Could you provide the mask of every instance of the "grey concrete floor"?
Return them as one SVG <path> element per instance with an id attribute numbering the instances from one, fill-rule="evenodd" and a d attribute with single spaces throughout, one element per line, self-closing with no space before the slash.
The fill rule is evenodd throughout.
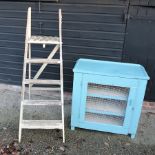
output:
<path id="1" fill-rule="evenodd" d="M 94 155 L 98 154 L 109 155 L 131 155 L 155 155 L 155 114 L 151 112 L 142 113 L 137 134 L 135 139 L 133 140 L 128 136 L 112 134 L 103 132 L 100 132 L 82 129 L 76 129 L 75 131 L 71 131 L 70 128 L 71 102 L 71 97 L 69 93 L 65 93 L 65 114 L 66 136 L 66 142 L 64 145 L 62 142 L 62 136 L 60 130 L 24 130 L 22 137 L 22 143 L 19 145 L 17 141 L 18 135 L 19 109 L 20 109 L 20 88 L 15 86 L 10 86 L 2 84 L 0 86 L 0 150 L 1 154 L 22 154 L 29 155 L 38 154 L 42 155 L 55 154 L 65 154 Z M 60 118 L 60 109 L 56 108 L 45 108 L 41 107 L 39 108 L 33 107 L 35 108 L 26 108 L 25 110 L 24 117 L 27 117 L 35 119 L 41 119 Z M 35 93 L 32 95 L 36 98 L 47 98 L 45 99 L 57 98 L 59 97 L 58 93 L 52 93 L 48 94 L 47 92 L 41 93 L 43 92 Z"/>

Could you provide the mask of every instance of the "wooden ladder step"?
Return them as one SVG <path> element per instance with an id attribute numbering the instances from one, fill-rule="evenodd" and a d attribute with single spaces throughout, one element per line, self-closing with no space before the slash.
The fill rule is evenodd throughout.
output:
<path id="1" fill-rule="evenodd" d="M 35 86 L 31 87 L 31 90 L 38 91 L 45 91 L 43 90 L 50 91 L 61 91 L 61 88 L 59 87 L 52 87 L 54 88 L 50 87 L 33 87 Z M 28 88 L 27 87 L 27 89 L 28 89 Z"/>
<path id="2" fill-rule="evenodd" d="M 41 79 L 43 80 L 33 79 L 28 79 L 24 80 L 24 83 L 27 84 L 46 84 L 44 85 L 48 84 L 55 85 L 60 85 L 61 83 L 61 81 L 59 80 L 45 80 Z"/>
<path id="3" fill-rule="evenodd" d="M 27 59 L 26 62 L 27 63 L 42 64 L 42 63 L 53 64 L 60 64 L 60 59 L 42 59 L 34 58 L 32 59 Z"/>
<path id="4" fill-rule="evenodd" d="M 24 105 L 35 105 L 33 106 L 40 105 L 40 106 L 43 105 L 41 106 L 47 105 L 54 106 L 52 105 L 57 106 L 61 106 L 61 101 L 59 100 L 23 100 L 22 103 Z"/>
<path id="5" fill-rule="evenodd" d="M 59 37 L 44 36 L 31 36 L 31 37 L 28 41 L 28 43 L 39 44 L 60 44 L 60 40 Z"/>
<path id="6" fill-rule="evenodd" d="M 63 129 L 63 125 L 62 120 L 22 120 L 21 124 L 21 128 L 26 129 Z"/>

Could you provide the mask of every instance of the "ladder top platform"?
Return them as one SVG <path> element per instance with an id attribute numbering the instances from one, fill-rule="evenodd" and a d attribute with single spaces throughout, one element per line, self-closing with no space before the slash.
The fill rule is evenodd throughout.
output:
<path id="1" fill-rule="evenodd" d="M 138 64 L 123 63 L 107 61 L 94 60 L 88 59 L 79 59 L 75 66 L 73 70 L 74 72 L 85 73 L 91 74 L 102 75 L 114 77 L 121 77 L 131 79 L 142 79 L 149 80 L 149 77 L 144 68 L 144 67 Z"/>
<path id="2" fill-rule="evenodd" d="M 28 41 L 28 43 L 41 44 L 60 44 L 60 42 L 59 37 L 44 36 L 43 36 L 31 36 L 31 37 Z"/>

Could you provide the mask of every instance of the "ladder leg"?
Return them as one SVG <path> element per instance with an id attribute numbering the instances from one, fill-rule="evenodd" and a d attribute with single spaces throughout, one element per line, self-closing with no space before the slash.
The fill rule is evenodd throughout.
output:
<path id="1" fill-rule="evenodd" d="M 62 50 L 62 13 L 60 8 L 59 11 L 59 34 L 60 48 L 60 73 L 61 87 L 61 98 L 62 108 L 61 106 L 62 110 L 61 108 L 62 114 L 62 119 L 63 127 L 62 131 L 63 137 L 63 143 L 65 143 L 65 127 L 64 123 L 65 125 L 64 120 L 64 93 L 63 78 L 63 65 Z"/>
<path id="2" fill-rule="evenodd" d="M 19 126 L 19 131 L 18 140 L 20 144 L 21 141 L 22 129 L 21 125 L 23 118 L 23 104 L 21 103 L 20 111 L 20 115 Z"/>
<path id="3" fill-rule="evenodd" d="M 64 127 L 62 133 L 63 131 L 63 143 L 65 143 L 65 130 Z"/>
<path id="4" fill-rule="evenodd" d="M 24 60 L 23 69 L 23 79 L 22 83 L 21 98 L 21 102 L 20 111 L 19 126 L 19 133 L 18 138 L 19 142 L 21 142 L 22 130 L 22 126 L 21 128 L 23 117 L 23 104 L 22 100 L 23 101 L 25 97 L 25 86 L 24 81 L 26 78 L 26 70 L 27 66 L 26 64 L 26 60 L 28 56 L 29 46 L 28 47 L 28 43 L 27 41 L 29 37 L 30 39 L 31 33 L 31 8 L 28 8 L 27 21 L 26 31 L 25 44 Z"/>
<path id="5" fill-rule="evenodd" d="M 19 136 L 18 141 L 20 144 L 21 142 L 21 140 L 22 130 L 19 126 L 19 133 L 18 138 Z"/>
<path id="6" fill-rule="evenodd" d="M 61 78 L 60 76 L 61 80 L 61 101 L 62 105 L 61 109 L 62 113 L 62 119 L 63 127 L 62 131 L 63 137 L 63 143 L 65 143 L 65 128 L 64 115 L 64 92 L 63 88 L 64 90 L 63 85 L 63 63 L 61 59 L 60 68 L 60 74 Z M 61 52 L 61 48 L 62 48 L 60 44 L 60 50 Z"/>
<path id="7" fill-rule="evenodd" d="M 27 61 L 25 61 L 27 57 L 28 49 L 28 45 L 26 41 L 25 46 L 25 51 L 24 58 L 23 73 L 23 77 L 22 86 L 21 97 L 21 101 L 23 101 L 25 97 L 25 87 L 24 80 L 26 77 L 26 67 L 27 69 L 26 64 L 25 62 Z M 20 114 L 19 127 L 19 136 L 18 139 L 20 143 L 21 141 L 22 130 L 21 126 L 23 118 L 23 103 L 21 102 L 20 110 Z"/>

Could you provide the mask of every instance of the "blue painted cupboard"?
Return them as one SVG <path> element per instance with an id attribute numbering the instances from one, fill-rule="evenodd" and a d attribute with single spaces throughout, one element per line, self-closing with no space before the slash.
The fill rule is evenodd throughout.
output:
<path id="1" fill-rule="evenodd" d="M 71 126 L 72 131 L 76 127 L 95 130 L 108 132 L 120 134 L 130 134 L 133 139 L 136 133 L 141 112 L 144 97 L 147 83 L 149 77 L 146 72 L 143 66 L 136 64 L 122 63 L 106 61 L 102 61 L 86 59 L 79 59 L 76 64 L 73 70 L 74 72 L 74 77 L 73 90 L 72 103 Z"/>

